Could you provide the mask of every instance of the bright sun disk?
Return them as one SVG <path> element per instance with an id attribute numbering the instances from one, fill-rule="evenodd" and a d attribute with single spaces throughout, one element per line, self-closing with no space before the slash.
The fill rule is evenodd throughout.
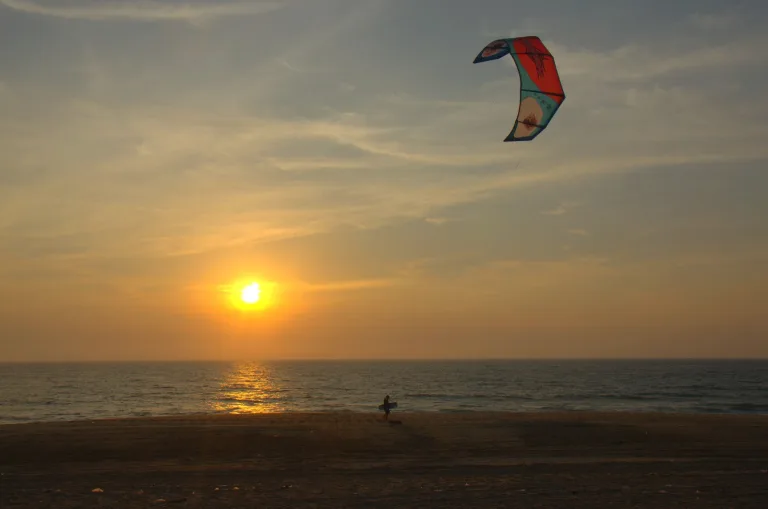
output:
<path id="1" fill-rule="evenodd" d="M 259 284 L 254 282 L 244 287 L 241 293 L 241 299 L 244 303 L 249 304 L 255 304 L 260 300 L 261 296 L 261 289 Z"/>

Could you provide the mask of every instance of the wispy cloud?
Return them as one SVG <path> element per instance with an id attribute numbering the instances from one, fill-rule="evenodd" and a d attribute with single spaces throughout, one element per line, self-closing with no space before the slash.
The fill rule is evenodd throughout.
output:
<path id="1" fill-rule="evenodd" d="M 509 144 L 493 150 L 463 148 L 461 143 L 448 152 L 417 137 L 402 139 L 402 128 L 370 124 L 363 115 L 338 115 L 319 120 L 294 121 L 205 112 L 194 114 L 173 109 L 113 108 L 77 103 L 49 125 L 62 127 L 35 134 L 44 137 L 47 150 L 23 152 L 27 167 L 66 167 L 66 172 L 48 173 L 38 185 L 29 180 L 23 194 L 7 189 L 2 193 L 3 217 L 14 218 L 18 229 L 33 228 L 40 236 L 90 232 L 103 234 L 101 243 L 90 248 L 103 255 L 120 254 L 159 256 L 186 254 L 327 231 L 349 222 L 371 228 L 407 217 L 421 217 L 438 223 L 440 208 L 476 201 L 506 190 L 613 172 L 630 171 L 661 164 L 705 163 L 761 154 L 746 154 L 733 147 L 733 154 L 720 150 L 715 152 L 639 154 L 599 151 L 571 160 L 552 150 L 543 155 L 536 148 L 546 143 L 556 148 L 558 140 L 549 140 L 509 153 Z M 340 155 L 280 154 L 274 151 L 282 142 L 294 147 L 309 147 L 314 139 L 326 150 L 347 146 L 360 151 L 358 156 Z M 460 165 L 500 165 L 500 171 L 472 173 Z M 525 154 L 538 158 L 537 164 L 522 164 L 517 172 L 511 162 Z M 7 162 L 17 165 L 9 156 L 20 151 L 3 150 Z M 416 161 L 430 162 L 419 170 L 412 168 Z M 24 139 L 27 145 L 43 142 L 36 137 Z M 149 205 L 140 210 L 131 204 L 138 200 Z M 0 144 L 13 144 L 16 138 L 7 136 Z M 109 151 L 93 151 L 93 146 L 112 147 Z M 47 208 L 34 207 L 33 203 L 49 203 Z"/>
<path id="2" fill-rule="evenodd" d="M 294 72 L 299 73 L 304 73 L 309 71 L 302 69 L 301 69 L 292 64 L 288 62 L 285 58 L 280 57 L 275 60 L 279 63 L 278 64 L 287 69 Z"/>
<path id="3" fill-rule="evenodd" d="M 556 207 L 548 210 L 542 211 L 542 214 L 547 215 L 557 216 L 566 214 L 569 210 L 577 207 L 582 204 L 579 202 L 563 202 Z"/>
<path id="4" fill-rule="evenodd" d="M 557 64 L 564 81 L 570 80 L 574 76 L 595 76 L 601 83 L 624 82 L 631 80 L 639 82 L 649 82 L 664 76 L 708 69 L 722 69 L 768 62 L 768 55 L 761 50 L 768 42 L 768 34 L 752 34 L 725 42 L 707 41 L 687 42 L 649 39 L 643 43 L 627 44 L 606 52 L 573 48 L 561 44 L 556 41 L 549 43 L 550 49 L 557 58 Z M 671 46 L 677 48 L 672 53 L 667 49 Z"/>
<path id="5" fill-rule="evenodd" d="M 307 292 L 335 292 L 352 291 L 373 289 L 386 288 L 407 284 L 407 282 L 403 280 L 391 278 L 392 279 L 377 279 L 365 280 L 339 281 L 321 284 L 310 284 L 303 287 L 303 290 Z"/>
<path id="6" fill-rule="evenodd" d="M 698 28 L 706 30 L 724 30 L 730 28 L 742 18 L 741 15 L 743 13 L 737 11 L 738 6 L 730 6 L 727 12 L 712 14 L 713 13 L 706 14 L 697 12 L 690 16 L 689 20 L 692 25 Z"/>
<path id="7" fill-rule="evenodd" d="M 453 221 L 452 219 L 444 217 L 428 217 L 424 219 L 424 221 L 430 224 L 438 225 L 442 225 L 447 223 Z"/>
<path id="8" fill-rule="evenodd" d="M 80 1 L 64 3 L 57 0 L 0 0 L 0 4 L 12 9 L 28 13 L 71 19 L 80 19 L 97 21 L 115 19 L 127 19 L 141 21 L 151 21 L 172 20 L 193 22 L 218 17 L 252 15 L 270 12 L 284 7 L 289 3 L 285 0 L 280 1 L 242 0 L 218 0 L 214 2 L 191 1 L 187 2 L 165 2 L 149 0 L 119 1 L 114 0 Z"/>

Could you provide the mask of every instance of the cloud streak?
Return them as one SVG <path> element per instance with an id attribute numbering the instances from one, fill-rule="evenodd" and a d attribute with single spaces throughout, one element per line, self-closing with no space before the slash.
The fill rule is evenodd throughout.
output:
<path id="1" fill-rule="evenodd" d="M 357 280 L 349 281 L 338 281 L 321 284 L 311 284 L 304 287 L 304 291 L 313 293 L 320 292 L 344 292 L 376 289 L 389 288 L 399 286 L 407 285 L 409 281 L 393 278 L 391 279 Z"/>
<path id="2" fill-rule="evenodd" d="M 715 14 L 706 14 L 697 12 L 689 17 L 689 22 L 694 26 L 703 30 L 724 30 L 730 28 L 743 19 L 743 12 L 740 12 L 739 6 L 731 6 L 727 12 Z"/>
<path id="3" fill-rule="evenodd" d="M 548 43 L 552 52 L 556 56 L 558 67 L 565 83 L 574 76 L 593 76 L 602 83 L 616 83 L 630 81 L 647 82 L 667 76 L 711 69 L 724 69 L 768 62 L 768 55 L 762 50 L 768 42 L 768 35 L 762 34 L 748 35 L 722 43 L 706 42 L 689 46 L 667 40 L 649 40 L 643 43 L 626 44 L 607 52 L 600 52 L 567 47 L 555 41 Z M 669 47 L 675 47 L 674 51 L 670 52 Z"/>
<path id="4" fill-rule="evenodd" d="M 568 211 L 581 205 L 581 203 L 577 202 L 563 202 L 555 208 L 543 211 L 542 212 L 543 215 L 559 216 L 567 213 Z"/>
<path id="5" fill-rule="evenodd" d="M 141 21 L 182 21 L 193 22 L 220 17 L 254 15 L 271 12 L 287 6 L 288 1 L 232 0 L 218 0 L 214 2 L 164 2 L 148 0 L 124 1 L 107 0 L 70 2 L 63 6 L 61 1 L 41 0 L 0 0 L 0 5 L 19 11 L 27 13 L 69 19 L 77 19 L 99 21 L 119 19 Z"/>
<path id="6" fill-rule="evenodd" d="M 323 232 L 351 222 L 368 229 L 406 218 L 435 218 L 439 209 L 480 200 L 506 190 L 664 165 L 680 165 L 768 157 L 768 151 L 746 153 L 736 146 L 726 153 L 721 147 L 711 151 L 648 154 L 627 152 L 626 147 L 590 152 L 570 161 L 554 139 L 546 141 L 553 147 L 544 154 L 531 155 L 535 146 L 510 153 L 508 144 L 491 150 L 467 148 L 467 142 L 447 151 L 418 136 L 410 137 L 402 127 L 372 124 L 361 114 L 341 114 L 318 120 L 282 120 L 204 112 L 192 115 L 182 110 L 130 107 L 118 109 L 78 102 L 63 114 L 71 121 L 46 121 L 63 127 L 61 133 L 46 131 L 47 151 L 24 154 L 28 165 L 97 168 L 49 175 L 25 191 L 26 199 L 14 199 L 13 190 L 4 191 L 5 218 L 23 218 L 17 228 L 34 227 L 43 236 L 88 232 L 115 232 L 98 245 L 101 255 L 125 253 L 147 256 L 175 256 Z M 344 154 L 317 156 L 305 150 L 303 154 L 274 152 L 280 143 L 289 142 L 291 147 L 308 147 L 313 139 L 325 150 L 343 147 L 359 150 L 356 158 Z M 52 209 L 29 207 L 32 202 L 67 203 L 67 212 L 50 216 Z M 473 103 L 459 107 L 463 116 L 451 118 L 454 123 L 468 122 L 486 107 L 472 111 Z M 91 149 L 122 138 L 132 145 L 100 154 Z M 137 199 L 156 205 L 131 212 L 130 203 Z M 664 112 L 664 100 L 646 112 L 649 119 Z M 140 240 L 124 232 L 144 224 Z M 499 169 L 487 173 L 467 171 L 484 165 Z M 549 213 L 557 215 L 573 204 L 565 204 Z M 189 196 L 205 196 L 205 202 L 189 201 Z M 511 162 L 524 157 L 525 161 L 519 168 Z M 445 117 L 435 116 L 435 122 L 446 125 Z M 76 140 L 89 140 L 80 151 Z M 330 202 L 323 197 L 333 195 L 341 198 Z M 428 164 L 414 170 L 413 163 Z"/>

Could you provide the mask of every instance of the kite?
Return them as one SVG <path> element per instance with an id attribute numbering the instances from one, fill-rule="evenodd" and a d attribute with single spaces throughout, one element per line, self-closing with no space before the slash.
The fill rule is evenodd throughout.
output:
<path id="1" fill-rule="evenodd" d="M 520 78 L 520 99 L 517 118 L 511 131 L 504 141 L 531 141 L 546 128 L 565 99 L 565 95 L 553 57 L 539 38 L 534 35 L 524 37 L 499 39 L 490 43 L 478 54 L 473 63 L 480 63 L 499 59 L 509 54 L 516 64 Z"/>

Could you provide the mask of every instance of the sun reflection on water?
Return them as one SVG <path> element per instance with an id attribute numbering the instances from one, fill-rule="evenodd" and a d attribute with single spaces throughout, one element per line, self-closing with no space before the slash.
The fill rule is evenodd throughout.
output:
<path id="1" fill-rule="evenodd" d="M 235 365 L 222 383 L 215 400 L 210 402 L 211 407 L 215 412 L 238 414 L 267 413 L 284 411 L 285 407 L 283 400 L 284 392 L 276 382 L 274 375 L 268 367 L 254 363 L 245 363 Z"/>

